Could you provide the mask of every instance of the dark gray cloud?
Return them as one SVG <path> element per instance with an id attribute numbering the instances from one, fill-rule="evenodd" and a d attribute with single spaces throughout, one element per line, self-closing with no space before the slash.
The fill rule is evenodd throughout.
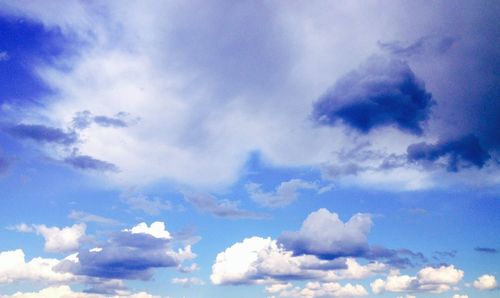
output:
<path id="1" fill-rule="evenodd" d="M 444 163 L 448 171 L 457 172 L 460 168 L 464 168 L 474 166 L 481 169 L 491 157 L 489 153 L 481 145 L 478 138 L 473 135 L 468 135 L 457 139 L 442 141 L 435 144 L 419 143 L 411 145 L 407 148 L 408 160 L 411 162 L 432 163 L 443 157 L 446 159 Z"/>
<path id="2" fill-rule="evenodd" d="M 64 145 L 68 145 L 72 144 L 76 142 L 78 137 L 75 132 L 66 132 L 61 129 L 47 126 L 43 125 L 27 124 L 19 124 L 6 128 L 6 132 L 15 137 L 25 139 L 29 139 L 37 142 L 44 143 L 54 143 Z"/>
<path id="3" fill-rule="evenodd" d="M 487 253 L 495 254 L 499 251 L 495 248 L 485 247 L 475 247 L 474 250 L 478 252 Z"/>
<path id="4" fill-rule="evenodd" d="M 223 200 L 219 200 L 212 196 L 207 194 L 188 194 L 184 194 L 184 199 L 191 204 L 197 209 L 203 212 L 207 212 L 217 217 L 236 219 L 242 219 L 246 218 L 251 219 L 262 219 L 267 218 L 270 216 L 263 214 L 249 211 L 239 208 L 237 202 L 224 199 Z"/>
<path id="5" fill-rule="evenodd" d="M 93 157 L 85 155 L 74 155 L 76 156 L 71 156 L 64 159 L 64 162 L 78 169 L 85 170 L 92 170 L 105 172 L 108 171 L 116 172 L 118 170 L 117 166 L 111 163 L 93 158 Z"/>
<path id="6" fill-rule="evenodd" d="M 379 47 L 383 50 L 393 55 L 406 58 L 413 56 L 429 56 L 443 54 L 450 49 L 457 40 L 457 39 L 452 37 L 446 36 L 445 37 L 439 36 L 425 36 L 410 44 L 405 44 L 399 41 L 385 42 L 378 42 Z"/>
<path id="7" fill-rule="evenodd" d="M 434 103 L 431 94 L 427 91 L 423 82 L 417 78 L 407 63 L 401 60 L 378 57 L 372 57 L 356 70 L 349 73 L 337 81 L 333 87 L 314 104 L 313 119 L 321 124 L 333 125 L 340 120 L 347 125 L 363 133 L 367 133 L 373 128 L 385 126 L 394 126 L 404 131 L 417 135 L 422 134 L 423 130 L 422 124 L 429 118 L 431 108 Z"/>

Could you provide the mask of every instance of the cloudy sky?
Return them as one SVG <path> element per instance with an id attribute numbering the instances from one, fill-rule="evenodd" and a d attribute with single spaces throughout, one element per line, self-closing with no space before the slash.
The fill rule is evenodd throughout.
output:
<path id="1" fill-rule="evenodd" d="M 272 297 L 491 298 L 500 296 L 500 52 L 500 1 L 244 1 L 215 0 L 159 1 L 0 0 L 0 298 L 31 298 Z"/>

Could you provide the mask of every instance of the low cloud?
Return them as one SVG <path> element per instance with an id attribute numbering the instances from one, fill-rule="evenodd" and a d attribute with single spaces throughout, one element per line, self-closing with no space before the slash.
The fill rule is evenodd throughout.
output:
<path id="1" fill-rule="evenodd" d="M 479 290 L 493 290 L 497 288 L 497 282 L 495 276 L 486 274 L 481 276 L 473 282 L 473 287 Z"/>
<path id="2" fill-rule="evenodd" d="M 147 280 L 151 278 L 154 268 L 177 267 L 184 261 L 197 257 L 191 250 L 190 245 L 174 250 L 174 240 L 166 229 L 163 222 L 156 222 L 149 226 L 145 223 L 141 223 L 133 227 L 111 235 L 108 241 L 99 245 L 97 248 L 89 250 L 81 250 L 75 255 L 73 259 L 68 259 L 58 265 L 57 270 L 83 276 L 102 278 L 133 279 Z"/>
<path id="3" fill-rule="evenodd" d="M 487 150 L 482 147 L 477 137 L 473 135 L 468 135 L 463 137 L 439 142 L 435 144 L 421 143 L 410 145 L 407 150 L 408 158 L 409 162 L 419 162 L 424 164 L 432 164 L 443 158 L 443 164 L 449 172 L 456 172 L 463 168 L 474 166 L 478 168 L 483 168 L 487 162 L 491 157 Z"/>
<path id="4" fill-rule="evenodd" d="M 280 297 L 309 298 L 334 297 L 344 298 L 368 296 L 367 290 L 361 285 L 354 285 L 350 283 L 343 286 L 338 283 L 331 283 L 309 282 L 302 288 L 298 287 L 294 287 L 290 284 L 280 285 L 274 285 L 266 288 L 267 294 L 275 294 Z"/>
<path id="5" fill-rule="evenodd" d="M 407 63 L 401 60 L 378 57 L 372 57 L 356 70 L 349 73 L 337 81 L 333 87 L 314 104 L 313 119 L 323 125 L 334 125 L 339 121 L 363 133 L 367 133 L 374 128 L 388 126 L 394 126 L 403 131 L 418 135 L 423 133 L 422 124 L 429 118 L 430 110 L 434 103 L 431 94 L 426 90 L 423 82 L 417 78 Z"/>
<path id="6" fill-rule="evenodd" d="M 416 276 L 400 275 L 398 271 L 391 272 L 385 279 L 378 279 L 371 283 L 372 290 L 376 295 L 385 292 L 419 292 L 440 293 L 445 292 L 450 290 L 461 281 L 464 275 L 463 271 L 454 267 L 453 265 L 437 267 L 425 267 L 418 272 Z"/>

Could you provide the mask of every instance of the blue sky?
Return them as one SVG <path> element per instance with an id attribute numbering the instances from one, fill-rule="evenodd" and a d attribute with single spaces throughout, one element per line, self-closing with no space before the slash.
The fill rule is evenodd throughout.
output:
<path id="1" fill-rule="evenodd" d="M 205 297 L 393 297 L 480 298 L 499 297 L 500 259 L 500 96 L 499 4 L 494 1 L 430 1 L 423 3 L 404 1 L 47 1 L 0 1 L 0 298 Z"/>

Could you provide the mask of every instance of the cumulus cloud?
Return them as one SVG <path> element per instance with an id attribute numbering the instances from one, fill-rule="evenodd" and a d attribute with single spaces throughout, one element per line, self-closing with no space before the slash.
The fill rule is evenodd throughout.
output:
<path id="1" fill-rule="evenodd" d="M 192 278 L 174 278 L 170 281 L 174 284 L 178 284 L 181 285 L 185 287 L 195 286 L 204 285 L 205 283 L 204 281 L 200 279 L 195 277 L 190 277 Z"/>
<path id="2" fill-rule="evenodd" d="M 281 236 L 279 240 L 286 248 L 292 250 L 296 255 L 306 254 L 310 254 L 329 259 L 346 256 L 360 256 L 366 253 L 369 249 L 367 237 L 373 224 L 370 215 L 364 214 L 356 214 L 350 220 L 345 223 L 341 221 L 336 213 L 332 213 L 323 208 L 310 214 L 304 221 L 300 230 L 296 232 L 286 232 Z"/>
<path id="3" fill-rule="evenodd" d="M 263 191 L 260 184 L 254 183 L 249 183 L 245 185 L 246 189 L 249 194 L 251 199 L 261 205 L 267 207 L 283 207 L 290 204 L 297 199 L 300 190 L 319 190 L 319 186 L 315 183 L 301 180 L 302 179 L 291 179 L 291 180 L 280 183 L 280 185 L 276 187 L 276 191 L 267 192 Z"/>
<path id="4" fill-rule="evenodd" d="M 210 195 L 206 194 L 188 193 L 184 193 L 184 200 L 193 205 L 197 209 L 203 212 L 207 212 L 217 217 L 237 219 L 247 218 L 250 219 L 259 219 L 268 218 L 268 215 L 263 214 L 245 210 L 239 208 L 237 202 L 224 199 L 220 200 Z"/>
<path id="5" fill-rule="evenodd" d="M 368 294 L 365 288 L 361 285 L 353 285 L 349 283 L 343 286 L 338 283 L 329 283 L 311 282 L 307 282 L 304 288 L 296 287 L 289 289 L 292 285 L 280 286 L 276 287 L 272 286 L 265 289 L 270 294 L 277 294 L 281 297 L 294 297 L 298 298 L 302 297 L 306 298 L 327 297 L 339 297 L 343 298 L 367 296 Z"/>
<path id="6" fill-rule="evenodd" d="M 314 104 L 313 118 L 321 124 L 332 125 L 341 120 L 347 125 L 363 133 L 367 133 L 374 128 L 385 126 L 394 126 L 402 130 L 415 134 L 422 134 L 423 130 L 422 125 L 429 117 L 430 109 L 434 103 L 431 94 L 426 90 L 423 82 L 417 78 L 407 63 L 401 60 L 372 57 L 359 68 L 343 77 L 324 95 Z"/>
<path id="7" fill-rule="evenodd" d="M 156 221 L 158 222 L 154 222 L 148 227 L 147 223 L 142 222 L 135 226 L 130 229 L 126 229 L 122 230 L 125 232 L 129 232 L 133 234 L 147 234 L 152 236 L 156 238 L 164 239 L 168 240 L 172 239 L 172 238 L 169 232 L 165 229 L 165 224 L 162 222 L 160 222 Z"/>
<path id="8" fill-rule="evenodd" d="M 362 265 L 353 259 L 321 260 L 315 256 L 311 255 L 294 256 L 292 252 L 286 249 L 275 240 L 269 238 L 251 237 L 235 244 L 218 254 L 212 268 L 211 281 L 215 284 L 278 284 L 284 281 L 310 279 L 331 282 L 347 279 L 362 279 L 387 271 L 387 266 L 377 262 Z"/>
<path id="9" fill-rule="evenodd" d="M 487 150 L 482 147 L 477 137 L 473 135 L 468 135 L 458 139 L 442 141 L 435 144 L 420 143 L 409 146 L 407 150 L 408 156 L 408 160 L 411 162 L 417 162 L 430 163 L 435 162 L 444 156 L 445 158 L 444 164 L 448 171 L 456 172 L 463 168 L 474 166 L 481 169 L 491 157 Z"/>
<path id="10" fill-rule="evenodd" d="M 180 247 L 174 251 L 174 243 L 170 233 L 166 230 L 163 222 L 155 222 L 149 226 L 145 223 L 141 223 L 133 227 L 111 235 L 108 241 L 99 245 L 96 249 L 86 250 L 81 250 L 71 259 L 67 259 L 56 268 L 62 272 L 69 272 L 78 275 L 101 278 L 138 279 L 146 280 L 151 278 L 154 268 L 175 267 L 179 266 L 183 262 L 197 257 L 191 250 L 191 246 Z"/>
<path id="11" fill-rule="evenodd" d="M 372 290 L 375 294 L 379 294 L 383 292 L 421 292 L 440 293 L 448 291 L 462 280 L 464 273 L 461 269 L 457 269 L 452 265 L 435 268 L 433 267 L 426 267 L 421 269 L 416 276 L 400 275 L 398 271 L 394 271 L 385 278 L 387 279 L 378 279 L 371 283 Z"/>
<path id="12" fill-rule="evenodd" d="M 65 273 L 59 272 L 53 269 L 60 263 L 60 260 L 49 258 L 44 258 L 36 257 L 27 262 L 26 263 L 24 251 L 18 248 L 17 250 L 0 252 L 0 283 L 10 283 L 20 281 L 24 281 L 46 283 L 68 283 L 76 280 L 75 276 L 69 273 Z"/>
<path id="13" fill-rule="evenodd" d="M 58 227 L 48 227 L 44 225 L 33 225 L 32 230 L 38 234 L 43 236 L 45 240 L 45 245 L 44 247 L 47 252 L 70 252 L 75 251 L 79 249 L 80 245 L 85 238 L 86 225 L 84 223 L 80 223 L 72 226 L 60 228 Z M 31 230 L 26 230 L 24 226 L 19 226 L 20 230 L 30 231 Z"/>
<path id="14" fill-rule="evenodd" d="M 481 276 L 473 282 L 473 287 L 480 290 L 492 290 L 497 288 L 497 282 L 495 276 L 486 274 Z"/>
<path id="15" fill-rule="evenodd" d="M 118 295 L 112 295 L 114 296 L 79 292 L 74 292 L 70 287 L 66 285 L 58 286 L 44 288 L 37 292 L 17 292 L 11 295 L 0 295 L 0 298 L 45 298 L 49 297 L 54 298 L 160 298 L 160 296 L 151 295 L 145 292 L 131 293 L 124 292 Z"/>
<path id="16" fill-rule="evenodd" d="M 59 128 L 56 128 L 43 125 L 31 124 L 18 124 L 13 126 L 5 128 L 6 132 L 16 137 L 24 139 L 29 139 L 37 142 L 44 143 L 52 143 L 64 145 L 69 145 L 75 143 L 77 140 L 77 135 L 73 132 L 66 132 Z"/>

